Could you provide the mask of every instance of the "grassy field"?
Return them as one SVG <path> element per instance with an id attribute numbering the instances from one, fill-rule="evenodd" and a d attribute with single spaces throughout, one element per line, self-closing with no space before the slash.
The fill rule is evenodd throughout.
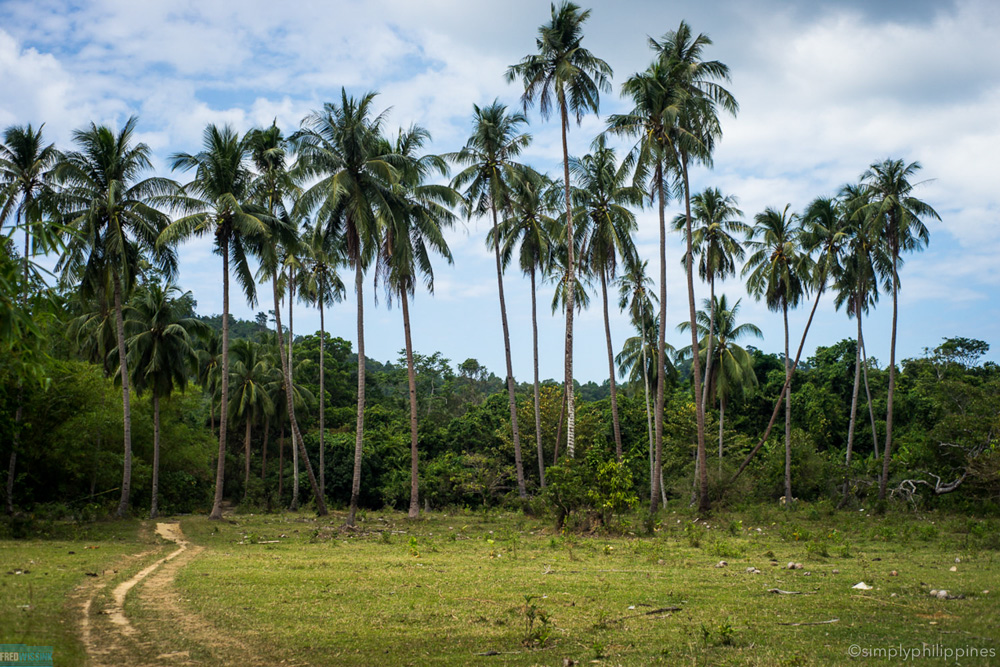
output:
<path id="1" fill-rule="evenodd" d="M 187 538 L 206 549 L 178 572 L 174 584 L 185 609 L 209 621 L 220 642 L 237 643 L 267 664 L 374 665 L 562 665 L 564 660 L 610 665 L 747 665 L 900 664 L 903 658 L 850 656 L 850 651 L 915 649 L 943 655 L 946 650 L 1000 649 L 1000 555 L 997 522 L 932 514 L 869 516 L 866 512 L 835 513 L 813 508 L 754 507 L 739 513 L 714 514 L 705 521 L 683 510 L 663 512 L 651 536 L 637 522 L 634 535 L 581 535 L 556 532 L 551 519 L 532 519 L 517 513 L 434 513 L 413 523 L 398 513 L 366 512 L 356 531 L 341 530 L 342 516 L 319 520 L 303 514 L 233 515 L 225 523 L 189 516 L 180 521 Z M 80 651 L 63 599 L 87 576 L 81 572 L 149 547 L 134 524 L 105 524 L 93 535 L 101 549 L 83 551 L 77 541 L 0 542 L 3 570 L 17 564 L 32 567 L 31 575 L 3 575 L 0 641 L 55 644 L 64 648 L 67 665 L 79 662 Z M 229 654 L 187 644 L 176 630 L 143 626 L 143 585 L 137 586 L 125 607 L 137 627 L 153 637 L 150 656 L 168 644 L 186 649 L 194 660 Z M 1000 657 L 962 657 L 962 665 L 1000 664 Z M 952 664 L 957 661 L 919 657 L 912 664 Z M 930 597 L 931 589 L 946 589 L 953 600 Z M 851 588 L 863 580 L 871 590 Z M 202 632 L 199 644 L 214 641 Z"/>

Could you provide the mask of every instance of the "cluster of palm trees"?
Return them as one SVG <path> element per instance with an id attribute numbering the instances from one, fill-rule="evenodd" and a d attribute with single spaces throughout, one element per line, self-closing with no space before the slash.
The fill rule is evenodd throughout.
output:
<path id="1" fill-rule="evenodd" d="M 375 92 L 341 99 L 309 114 L 288 137 L 274 124 L 241 135 L 228 126 L 208 125 L 200 152 L 170 157 L 173 170 L 193 174 L 185 184 L 151 175 L 150 149 L 135 138 L 136 118 L 130 118 L 120 131 L 93 124 L 74 133 L 75 151 L 60 153 L 30 126 L 8 128 L 0 149 L 0 221 L 25 232 L 24 276 L 9 291 L 5 285 L 2 306 L 13 314 L 4 337 L 15 341 L 31 325 L 30 317 L 14 318 L 16 303 L 6 295 L 20 291 L 22 316 L 39 281 L 31 278 L 38 253 L 56 253 L 62 282 L 95 305 L 102 334 L 91 338 L 95 357 L 119 377 L 123 391 L 124 473 L 118 514 L 126 513 L 131 467 L 130 390 L 151 390 L 158 413 L 158 401 L 183 383 L 199 326 L 185 316 L 185 298 L 169 281 L 175 275 L 177 244 L 194 236 L 212 238 L 223 272 L 222 338 L 206 343 L 196 368 L 214 403 L 217 391 L 219 453 L 212 518 L 221 516 L 227 427 L 243 421 L 247 482 L 251 425 L 274 418 L 290 427 L 295 465 L 304 464 L 319 513 L 324 514 L 324 311 L 344 297 L 339 270 L 352 270 L 357 298 L 357 414 L 353 482 L 347 523 L 353 525 L 360 495 L 365 410 L 364 275 L 371 269 L 390 302 L 402 308 L 411 408 L 411 517 L 419 512 L 416 389 L 408 308 L 419 281 L 434 291 L 433 254 L 452 262 L 444 232 L 460 213 L 492 222 L 486 241 L 495 254 L 518 494 L 527 496 L 503 278 L 513 258 L 531 281 L 536 445 L 540 486 L 545 486 L 538 385 L 537 280 L 551 278 L 555 285 L 552 312 L 563 308 L 565 321 L 566 456 L 575 455 L 575 401 L 573 399 L 573 314 L 590 302 L 589 289 L 600 287 L 611 389 L 612 433 L 619 462 L 625 450 L 618 416 L 617 371 L 643 381 L 648 415 L 652 510 L 665 500 L 662 477 L 664 393 L 674 365 L 667 345 L 666 206 L 671 196 L 684 208 L 670 226 L 684 235 L 689 355 L 697 420 L 696 476 L 699 503 L 707 509 L 705 407 L 720 402 L 719 456 L 726 402 L 734 388 L 754 383 L 749 355 L 736 342 L 748 335 L 761 335 L 753 325 L 738 323 L 739 304 L 716 295 L 716 282 L 734 276 L 740 261 L 748 292 L 784 316 L 786 381 L 764 437 L 740 468 L 740 473 L 767 438 L 783 402 L 786 402 L 786 496 L 790 498 L 790 410 L 786 400 L 808 327 L 793 362 L 789 354 L 788 311 L 816 292 L 810 319 L 827 284 L 858 321 L 859 359 L 862 353 L 861 317 L 876 300 L 880 284 L 894 296 L 883 495 L 892 443 L 896 302 L 901 254 L 928 242 L 921 218 L 937 217 L 932 208 L 913 197 L 911 179 L 920 166 L 893 160 L 880 161 L 836 198 L 815 200 L 802 215 L 770 208 L 744 224 L 736 199 L 712 188 L 692 194 L 689 172 L 692 164 L 709 165 L 721 135 L 720 113 L 736 114 L 738 103 L 724 87 L 729 69 L 721 62 L 703 59 L 712 41 L 683 22 L 660 40 L 650 39 L 653 60 L 647 69 L 627 78 L 621 94 L 632 102 L 628 112 L 607 118 L 607 129 L 592 142 L 589 154 L 571 158 L 566 141 L 571 119 L 599 112 L 599 95 L 611 91 L 611 67 L 582 46 L 582 27 L 590 14 L 570 2 L 552 6 L 551 20 L 538 30 L 537 51 L 506 70 L 507 80 L 524 83 L 523 111 L 496 102 L 473 109 L 471 137 L 459 151 L 440 156 L 423 152 L 431 136 L 418 125 L 389 134 L 385 112 L 375 112 Z M 310 400 L 295 400 L 292 305 L 297 298 L 320 309 L 319 477 L 317 480 L 295 416 Z M 242 341 L 229 349 L 230 280 L 233 276 L 251 306 L 257 299 L 257 284 L 270 281 L 274 299 L 277 363 L 258 344 Z M 517 161 L 531 141 L 525 113 L 536 101 L 544 118 L 558 111 L 564 160 L 561 179 L 552 179 Z M 659 290 L 648 276 L 634 244 L 636 209 L 648 202 L 658 209 Z M 609 318 L 609 289 L 619 288 L 618 306 L 628 312 L 638 335 L 626 341 L 616 359 Z M 694 271 L 709 285 L 704 311 L 696 311 Z M 635 142 L 620 160 L 609 136 Z M 288 340 L 284 339 L 281 298 L 288 298 Z M 447 185 L 448 162 L 459 171 Z M 9 469 L 12 480 L 17 450 L 15 442 Z M 852 448 L 857 378 L 848 458 Z"/>

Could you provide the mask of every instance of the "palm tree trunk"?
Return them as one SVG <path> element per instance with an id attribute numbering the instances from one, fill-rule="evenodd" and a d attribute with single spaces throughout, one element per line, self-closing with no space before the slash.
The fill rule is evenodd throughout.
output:
<path id="1" fill-rule="evenodd" d="M 644 386 L 644 399 L 646 411 L 649 448 L 649 461 L 650 473 L 651 495 L 656 486 L 653 480 L 655 476 L 654 457 L 654 433 L 652 409 L 650 403 L 647 354 L 645 342 L 645 331 L 641 333 L 642 357 L 642 374 Z"/>
<path id="2" fill-rule="evenodd" d="M 360 258 L 355 260 L 355 283 L 357 298 L 358 363 L 357 415 L 355 452 L 352 483 L 352 489 L 349 513 L 345 523 L 349 526 L 354 526 L 360 495 L 361 469 L 363 450 L 363 434 L 365 399 L 365 363 L 364 340 L 363 311 L 363 273 Z"/>
<path id="3" fill-rule="evenodd" d="M 223 304 L 222 327 L 221 391 L 219 433 L 219 447 L 213 508 L 209 518 L 216 520 L 222 520 L 222 502 L 224 478 L 228 412 L 229 374 L 229 248 L 228 239 L 222 244 L 223 264 Z"/>
<path id="4" fill-rule="evenodd" d="M 416 519 L 419 515 L 418 445 L 417 400 L 410 323 L 406 291 L 403 289 L 399 291 L 402 308 L 407 365 L 408 384 L 410 411 L 411 459 L 411 484 L 410 501 L 407 518 Z"/>
<path id="5" fill-rule="evenodd" d="M 567 143 L 568 115 L 565 100 L 560 102 L 561 122 L 561 133 L 564 162 L 564 184 L 566 207 L 567 267 L 566 276 L 566 325 L 564 366 L 567 401 L 567 453 L 570 458 L 575 457 L 575 391 L 573 373 L 573 349 L 575 293 L 574 248 L 574 236 L 570 187 L 569 160 Z"/>
<path id="6" fill-rule="evenodd" d="M 269 415 L 265 414 L 265 420 L 263 436 L 262 453 L 261 481 L 266 481 L 266 471 L 267 453 L 269 441 Z"/>
<path id="7" fill-rule="evenodd" d="M 321 329 L 319 361 L 320 359 L 319 378 L 319 479 L 320 493 L 325 499 L 325 442 L 324 438 L 325 424 L 325 359 L 324 355 L 325 333 L 324 308 L 323 301 L 323 285 L 321 278 L 319 302 L 319 309 Z"/>
<path id="8" fill-rule="evenodd" d="M 248 496 L 250 473 L 250 451 L 252 424 L 249 411 L 248 410 L 246 420 L 244 444 L 245 471 L 244 482 L 244 500 L 246 500 Z"/>
<path id="9" fill-rule="evenodd" d="M 13 515 L 13 492 L 16 469 L 17 452 L 20 440 L 20 425 L 23 418 L 23 406 L 24 402 L 23 389 L 23 380 L 19 379 L 18 384 L 18 406 L 15 413 L 14 430 L 11 446 L 11 454 L 8 469 L 6 491 L 6 514 Z M 22 307 L 26 310 L 27 304 L 29 277 L 30 233 L 26 224 L 23 266 Z M 15 228 L 20 223 L 20 207 L 15 214 Z"/>
<path id="10" fill-rule="evenodd" d="M 539 377 L 537 313 L 536 304 L 536 283 L 535 268 L 532 267 L 530 273 L 532 309 L 533 357 L 534 380 L 533 391 L 537 457 L 539 470 L 540 488 L 546 488 L 541 422 Z"/>
<path id="11" fill-rule="evenodd" d="M 124 462 L 121 498 L 115 514 L 119 519 L 128 515 L 131 481 L 132 453 L 131 448 L 131 420 L 129 379 L 127 364 L 127 358 L 124 334 L 121 281 L 117 273 L 113 273 L 113 282 L 116 325 L 123 399 Z"/>
<path id="12" fill-rule="evenodd" d="M 720 398 L 719 434 L 719 471 L 721 476 L 722 468 L 723 449 L 724 431 L 724 419 L 725 401 Z"/>
<path id="13" fill-rule="evenodd" d="M 885 500 L 892 449 L 893 410 L 895 383 L 895 353 L 897 333 L 898 307 L 898 284 L 897 257 L 898 253 L 894 250 L 893 254 L 892 279 L 893 311 L 891 337 L 889 371 L 889 378 L 886 419 L 886 437 L 883 449 L 883 466 L 878 495 L 879 500 Z"/>
<path id="14" fill-rule="evenodd" d="M 687 160 L 686 154 L 682 152 L 680 159 L 684 189 L 686 224 L 686 272 L 688 292 L 689 316 L 692 341 L 693 374 L 696 406 L 698 459 L 702 462 L 699 473 L 700 477 L 700 491 L 699 510 L 706 513 L 710 508 L 710 500 L 708 496 L 708 485 L 705 442 L 705 405 L 702 399 L 701 374 L 699 350 L 696 323 L 696 314 L 693 275 L 693 256 L 691 202 Z"/>
<path id="15" fill-rule="evenodd" d="M 566 402 L 565 387 L 563 387 L 561 394 L 560 411 L 557 423 L 557 429 L 553 457 L 553 466 L 557 463 L 558 459 L 559 449 L 562 438 L 565 415 Z"/>
<path id="16" fill-rule="evenodd" d="M 523 499 L 527 497 L 522 461 L 516 403 L 514 377 L 513 377 L 509 330 L 506 313 L 500 252 L 499 231 L 496 206 L 494 204 L 491 208 L 493 218 L 494 246 L 498 283 L 499 298 L 505 351 L 506 370 L 507 374 L 506 380 L 514 450 L 516 472 L 519 496 Z"/>
<path id="17" fill-rule="evenodd" d="M 210 431 L 213 436 L 216 435 L 215 430 L 215 424 L 214 401 L 214 397 L 210 395 Z"/>
<path id="18" fill-rule="evenodd" d="M 609 371 L 613 428 L 616 450 L 616 459 L 618 463 L 622 463 L 623 451 L 621 438 L 614 364 L 608 305 L 606 274 L 602 268 L 601 272 L 601 280 L 604 322 L 605 326 Z"/>
<path id="19" fill-rule="evenodd" d="M 791 373 L 789 362 L 789 342 L 788 309 L 787 302 L 783 302 L 784 333 L 785 345 L 785 357 L 784 361 L 786 376 L 784 388 L 785 412 L 785 506 L 790 508 L 793 501 L 791 489 L 791 426 L 790 419 L 791 415 L 790 404 Z"/>
<path id="20" fill-rule="evenodd" d="M 280 427 L 279 436 L 279 462 L 278 491 L 278 501 L 281 505 L 283 496 L 283 462 L 284 458 L 283 454 L 284 450 L 284 441 L 285 427 L 283 422 Z"/>
<path id="21" fill-rule="evenodd" d="M 15 428 L 14 436 L 13 436 L 11 453 L 7 475 L 6 488 L 6 511 L 7 515 L 12 515 L 14 511 L 13 500 L 13 493 L 16 467 L 17 449 L 19 442 L 19 429 Z M 15 417 L 15 424 L 19 424 L 23 414 L 23 407 L 19 404 Z"/>
<path id="22" fill-rule="evenodd" d="M 285 385 L 286 406 L 288 411 L 293 451 L 297 451 L 304 462 L 316 504 L 316 511 L 318 516 L 324 516 L 328 514 L 323 496 L 319 492 L 319 487 L 312 466 L 305 449 L 304 442 L 295 417 L 294 407 L 293 388 L 290 363 L 287 363 L 283 347 L 283 339 L 277 291 L 277 278 L 276 273 L 272 275 L 272 284 L 274 296 L 276 330 L 277 328 L 278 354 L 282 364 L 282 368 Z"/>
<path id="23" fill-rule="evenodd" d="M 660 300 L 659 327 L 657 346 L 657 384 L 654 416 L 655 438 L 654 467 L 656 471 L 662 471 L 663 423 L 664 397 L 666 376 L 665 369 L 665 341 L 667 296 L 666 285 L 666 238 L 664 177 L 662 159 L 657 159 L 655 175 L 658 199 L 658 208 L 660 239 L 659 249 L 660 259 L 660 285 L 659 296 Z M 660 497 L 661 475 L 656 473 L 652 478 L 650 508 L 651 514 L 657 511 Z"/>
<path id="24" fill-rule="evenodd" d="M 876 423 L 875 421 L 874 410 L 868 376 L 868 370 L 867 357 L 863 335 L 859 325 L 859 341 L 862 358 L 862 368 L 872 432 L 873 446 L 874 455 L 876 460 L 879 458 L 879 452 Z"/>
<path id="25" fill-rule="evenodd" d="M 857 295 L 855 298 L 855 315 L 858 321 L 858 337 L 856 347 L 855 374 L 852 392 L 852 402 L 850 415 L 846 455 L 846 465 L 849 469 L 853 452 L 854 436 L 860 383 L 861 367 L 861 353 L 860 336 L 861 328 L 860 299 Z"/>
<path id="26" fill-rule="evenodd" d="M 152 393 L 153 415 L 153 423 L 154 445 L 152 475 L 152 495 L 151 502 L 150 519 L 154 519 L 158 517 L 158 485 L 160 454 L 160 411 L 159 398 L 155 392 Z"/>
<path id="27" fill-rule="evenodd" d="M 294 283 L 294 269 L 289 265 L 288 270 L 289 304 L 289 318 L 287 362 L 288 389 L 290 393 L 293 386 L 293 327 Z M 297 511 L 300 503 L 300 472 L 298 447 L 292 446 L 293 458 L 292 499 L 290 506 L 291 511 Z"/>
<path id="28" fill-rule="evenodd" d="M 710 288 L 710 313 L 707 345 L 706 354 L 706 367 L 704 373 L 702 397 L 702 403 L 706 411 L 708 409 L 709 401 L 709 389 L 712 370 L 713 370 L 714 358 L 713 354 L 714 338 L 715 307 L 714 274 L 710 274 L 709 282 Z M 719 456 L 721 469 L 722 448 L 720 440 Z"/>

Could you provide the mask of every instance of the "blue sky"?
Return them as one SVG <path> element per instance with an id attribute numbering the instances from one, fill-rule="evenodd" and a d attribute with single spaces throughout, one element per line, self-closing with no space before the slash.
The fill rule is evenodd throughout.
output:
<path id="1" fill-rule="evenodd" d="M 768 206 L 802 209 L 813 197 L 834 194 L 841 184 L 856 180 L 872 161 L 895 157 L 923 164 L 919 196 L 936 208 L 943 220 L 930 222 L 931 244 L 925 252 L 907 257 L 902 277 L 898 355 L 914 357 L 946 336 L 965 335 L 1000 346 L 1000 307 L 994 297 L 1000 284 L 1000 207 L 996 155 L 1000 155 L 1000 7 L 987 0 L 955 2 L 730 2 L 592 2 L 584 43 L 613 67 L 615 91 L 602 99 L 602 118 L 590 116 L 568 136 L 571 154 L 584 154 L 607 114 L 626 109 L 617 92 L 620 82 L 650 62 L 646 36 L 659 37 L 684 19 L 716 42 L 705 54 L 731 66 L 731 89 L 742 107 L 737 118 L 726 118 L 713 170 L 696 169 L 691 178 L 695 191 L 713 186 L 737 196 L 748 219 Z M 231 123 L 241 131 L 276 120 L 289 133 L 309 111 L 337 98 L 341 85 L 354 94 L 378 89 L 377 108 L 391 107 L 389 126 L 425 125 L 432 133 L 434 152 L 457 151 L 469 132 L 472 105 L 499 99 L 517 107 L 520 90 L 502 79 L 506 67 L 534 50 L 535 29 L 548 18 L 549 3 L 533 0 L 498 3 L 448 1 L 216 2 L 58 2 L 5 0 L 0 11 L 0 126 L 45 122 L 47 137 L 67 147 L 73 130 L 91 121 L 119 125 L 131 114 L 139 115 L 141 138 L 154 150 L 158 171 L 167 175 L 166 159 L 172 152 L 198 150 L 206 123 Z M 448 234 L 456 263 L 436 265 L 436 295 L 418 294 L 412 309 L 414 346 L 421 352 L 441 351 L 456 363 L 473 356 L 500 374 L 504 363 L 492 256 L 484 244 L 487 222 L 471 219 Z M 205 239 L 182 245 L 180 285 L 193 291 L 202 313 L 221 312 L 221 262 Z M 530 298 L 528 281 L 513 271 L 505 277 L 516 377 L 523 381 L 531 377 Z M 577 379 L 601 381 L 608 375 L 599 299 L 578 320 L 575 363 Z M 401 312 L 373 302 L 372 281 L 366 282 L 367 352 L 379 360 L 395 359 L 403 344 Z M 550 285 L 540 287 L 541 376 L 561 378 L 563 319 L 549 315 Z M 746 296 L 738 279 L 717 288 L 732 300 L 744 297 L 742 316 L 764 330 L 763 350 L 778 351 L 783 345 L 781 318 Z M 523 157 L 537 168 L 556 174 L 561 161 L 558 126 L 529 113 L 534 141 Z M 806 350 L 854 335 L 855 326 L 826 299 L 821 303 Z M 680 263 L 681 237 L 673 235 L 668 246 L 668 322 L 686 318 L 686 294 Z M 891 301 L 887 297 L 866 324 L 868 351 L 884 363 L 888 358 Z M 638 245 L 655 275 L 658 232 L 654 209 L 639 211 Z M 353 296 L 327 316 L 333 334 L 355 341 Z M 262 286 L 254 309 L 233 293 L 233 313 L 248 318 L 272 302 L 269 288 Z M 318 329 L 318 315 L 300 307 L 295 316 L 297 333 Z M 612 312 L 612 331 L 616 348 L 631 332 L 626 317 Z M 806 307 L 789 318 L 794 342 L 805 324 Z M 667 338 L 680 347 L 685 337 L 671 330 Z M 699 300 L 708 290 L 697 284 Z"/>

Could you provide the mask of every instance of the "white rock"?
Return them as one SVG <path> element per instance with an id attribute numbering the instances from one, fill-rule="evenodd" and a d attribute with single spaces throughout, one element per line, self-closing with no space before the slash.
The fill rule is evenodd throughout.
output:
<path id="1" fill-rule="evenodd" d="M 796 564 L 793 562 L 789 562 L 787 565 L 787 569 L 791 570 L 794 569 Z"/>
<path id="2" fill-rule="evenodd" d="M 935 597 L 936 597 L 938 592 L 936 589 L 932 589 L 929 594 L 930 596 Z"/>
<path id="3" fill-rule="evenodd" d="M 948 591 L 946 590 L 939 590 L 936 597 L 939 599 L 947 599 L 948 597 Z"/>
<path id="4" fill-rule="evenodd" d="M 717 568 L 722 568 L 728 566 L 727 562 L 723 560 L 721 560 L 714 566 Z"/>
<path id="5" fill-rule="evenodd" d="M 961 563 L 961 559 L 958 557 L 955 558 L 955 563 Z"/>
<path id="6" fill-rule="evenodd" d="M 948 570 L 952 572 L 957 572 L 957 566 L 953 566 Z"/>
<path id="7" fill-rule="evenodd" d="M 862 590 L 870 590 L 873 588 L 862 581 L 852 587 L 853 589 Z"/>

